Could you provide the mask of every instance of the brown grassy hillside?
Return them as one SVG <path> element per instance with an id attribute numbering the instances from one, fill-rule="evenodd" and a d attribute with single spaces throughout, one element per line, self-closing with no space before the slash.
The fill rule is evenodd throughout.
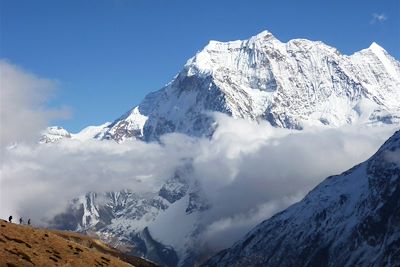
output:
<path id="1" fill-rule="evenodd" d="M 12 224 L 0 219 L 0 266 L 19 266 L 82 266 L 86 267 L 93 266 L 119 266 L 123 267 L 128 266 L 134 266 L 153 267 L 157 265 L 140 258 L 126 255 L 108 246 L 99 240 L 86 236 L 72 232 L 51 230 L 35 228 L 22 225 Z"/>

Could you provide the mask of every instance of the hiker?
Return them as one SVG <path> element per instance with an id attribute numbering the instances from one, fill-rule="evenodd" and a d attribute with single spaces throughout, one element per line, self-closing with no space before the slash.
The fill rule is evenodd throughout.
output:
<path id="1" fill-rule="evenodd" d="M 30 225 L 31 223 L 31 219 L 29 217 L 27 224 Z"/>
<path id="2" fill-rule="evenodd" d="M 8 219 L 9 223 L 12 223 L 12 216 L 10 215 Z"/>
<path id="3" fill-rule="evenodd" d="M 22 216 L 19 220 L 20 224 L 23 224 L 23 219 Z"/>

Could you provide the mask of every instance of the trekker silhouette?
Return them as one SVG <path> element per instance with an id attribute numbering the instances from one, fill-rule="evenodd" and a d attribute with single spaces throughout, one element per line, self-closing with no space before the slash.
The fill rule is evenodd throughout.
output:
<path id="1" fill-rule="evenodd" d="M 19 220 L 20 224 L 23 224 L 23 219 L 22 216 Z"/>
<path id="2" fill-rule="evenodd" d="M 29 217 L 27 224 L 30 225 L 31 223 L 31 219 Z"/>
<path id="3" fill-rule="evenodd" d="M 12 223 L 12 216 L 10 215 L 8 219 L 9 223 Z"/>

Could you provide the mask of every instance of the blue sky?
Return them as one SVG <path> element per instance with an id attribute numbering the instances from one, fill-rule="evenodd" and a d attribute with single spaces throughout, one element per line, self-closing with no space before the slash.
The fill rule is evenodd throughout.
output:
<path id="1" fill-rule="evenodd" d="M 187 60 L 211 40 L 223 41 L 245 39 L 264 30 L 270 30 L 281 42 L 296 38 L 304 38 L 322 41 L 339 49 L 342 53 L 349 54 L 367 47 L 374 41 L 381 45 L 396 58 L 400 59 L 400 1 L 370 0 L 282 1 L 223 1 L 113 0 L 1 0 L 0 58 L 5 59 L 39 76 L 56 80 L 59 87 L 56 97 L 51 100 L 50 106 L 69 106 L 72 112 L 71 119 L 52 122 L 75 132 L 88 125 L 94 125 L 115 119 L 140 102 L 147 93 L 159 89 L 179 71 Z"/>

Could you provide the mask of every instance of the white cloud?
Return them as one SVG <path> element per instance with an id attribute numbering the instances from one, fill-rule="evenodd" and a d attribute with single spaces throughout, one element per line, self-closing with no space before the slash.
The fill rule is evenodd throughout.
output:
<path id="1" fill-rule="evenodd" d="M 56 82 L 46 79 L 39 78 L 4 60 L 0 60 L 0 121 L 1 125 L 0 138 L 0 147 L 3 148 L 15 142 L 36 142 L 40 131 L 46 127 L 49 120 L 55 118 L 65 116 L 66 110 L 57 110 L 45 108 L 45 105 L 56 89 Z"/>
<path id="2" fill-rule="evenodd" d="M 388 19 L 388 17 L 383 13 L 373 13 L 372 16 L 372 20 L 371 18 L 370 24 L 382 23 Z"/>
<path id="3" fill-rule="evenodd" d="M 199 243 L 204 245 L 203 251 L 223 249 L 226 245 L 238 239 L 256 224 L 298 200 L 325 178 L 331 175 L 338 174 L 365 160 L 375 152 L 379 147 L 395 130 L 395 128 L 355 126 L 338 128 L 310 129 L 303 131 L 290 131 L 282 129 L 276 129 L 264 123 L 258 125 L 248 126 L 252 123 L 220 116 L 219 123 L 223 128 L 228 124 L 230 129 L 223 129 L 224 135 L 218 132 L 208 145 L 209 152 L 199 155 L 194 161 L 197 178 L 201 181 L 212 208 L 202 219 L 205 226 L 203 238 Z M 235 129 L 247 129 L 247 132 L 239 133 Z"/>
<path id="4" fill-rule="evenodd" d="M 151 192 L 156 188 L 161 187 L 162 180 L 173 172 L 173 168 L 180 164 L 174 155 L 168 155 L 166 150 L 157 144 L 148 144 L 137 141 L 127 142 L 122 146 L 110 141 L 102 142 L 96 141 L 81 143 L 67 140 L 54 145 L 42 145 L 24 146 L 20 145 L 6 153 L 6 157 L 1 168 L 1 183 L 2 187 L 1 198 L 1 217 L 6 216 L 7 212 L 32 217 L 37 223 L 42 218 L 52 216 L 62 211 L 68 201 L 87 192 L 96 192 L 117 191 L 128 188 L 136 192 Z"/>
<path id="5" fill-rule="evenodd" d="M 49 120 L 67 116 L 67 111 L 60 109 L 50 109 L 46 107 L 46 103 L 53 95 L 57 87 L 55 81 L 40 78 L 4 60 L 0 60 L 0 160 L 0 210 L 5 210 L 8 206 L 8 201 L 4 196 L 9 189 L 5 181 L 5 177 L 10 167 L 7 163 L 8 159 L 7 147 L 16 143 L 23 144 L 36 144 L 41 131 L 47 126 Z M 14 165 L 18 166 L 19 162 L 14 162 Z M 22 183 L 21 188 L 27 187 Z M 31 167 L 35 167 L 34 161 Z M 12 194 L 18 194 L 17 190 Z M 32 185 L 28 184 L 28 188 Z M 4 213 L 0 213 L 4 217 Z"/>
<path id="6" fill-rule="evenodd" d="M 175 169 L 186 163 L 188 158 L 192 159 L 193 174 L 189 179 L 195 179 L 202 188 L 202 194 L 211 208 L 202 214 L 199 220 L 199 238 L 195 243 L 200 252 L 204 254 L 216 251 L 230 245 L 258 223 L 298 200 L 313 187 L 329 175 L 337 174 L 368 158 L 394 132 L 393 128 L 352 127 L 317 129 L 310 129 L 303 131 L 294 131 L 283 129 L 277 129 L 264 122 L 259 124 L 242 120 L 233 119 L 225 115 L 216 114 L 219 126 L 212 140 L 202 138 L 198 139 L 179 134 L 166 135 L 162 139 L 162 144 L 133 141 L 120 144 L 110 141 L 91 141 L 83 143 L 75 140 L 65 140 L 56 144 L 38 145 L 21 145 L 8 151 L 1 167 L 1 177 L 0 216 L 4 218 L 10 213 L 33 218 L 36 223 L 42 218 L 52 216 L 62 211 L 68 201 L 89 191 L 102 192 L 130 189 L 138 193 L 156 193 L 166 179 L 172 175 Z M 185 229 L 178 223 L 186 221 L 176 218 L 176 229 Z"/>

